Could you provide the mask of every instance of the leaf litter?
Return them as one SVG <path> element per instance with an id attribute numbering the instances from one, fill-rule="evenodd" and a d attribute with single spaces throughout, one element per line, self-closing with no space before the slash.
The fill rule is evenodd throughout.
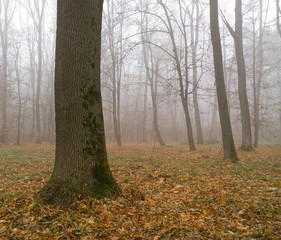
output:
<path id="1" fill-rule="evenodd" d="M 158 147 L 153 150 L 153 146 L 146 144 L 129 144 L 121 148 L 111 145 L 107 146 L 110 163 L 113 173 L 123 192 L 118 198 L 98 200 L 90 198 L 75 202 L 71 208 L 63 209 L 53 206 L 44 206 L 34 200 L 34 196 L 47 182 L 51 174 L 54 162 L 54 147 L 50 145 L 28 145 L 19 146 L 1 145 L 0 150 L 0 239 L 110 239 L 114 240 L 133 239 L 280 239 L 281 233 L 281 160 L 281 151 L 280 146 L 263 146 L 251 153 L 239 151 L 240 162 L 236 164 L 221 160 L 220 151 L 220 146 L 198 146 L 199 152 L 189 152 L 187 146 L 176 145 L 167 147 Z"/>

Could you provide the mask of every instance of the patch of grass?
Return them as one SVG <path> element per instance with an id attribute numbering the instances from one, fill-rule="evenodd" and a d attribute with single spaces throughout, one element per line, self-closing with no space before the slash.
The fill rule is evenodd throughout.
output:
<path id="1" fill-rule="evenodd" d="M 245 236 L 250 238 L 279 239 L 281 230 L 279 216 L 281 201 L 278 197 L 281 185 L 280 168 L 281 150 L 277 147 L 260 148 L 251 153 L 238 152 L 242 156 L 240 162 L 233 164 L 218 157 L 221 146 L 207 146 L 198 146 L 198 152 L 190 152 L 187 146 L 179 146 L 160 148 L 155 148 L 151 159 L 153 145 L 145 144 L 130 144 L 121 148 L 108 144 L 108 151 L 111 167 L 117 181 L 122 188 L 123 194 L 113 199 L 95 199 L 90 197 L 76 202 L 67 209 L 62 209 L 52 206 L 29 207 L 34 205 L 34 195 L 48 182 L 54 163 L 54 149 L 35 146 L 21 149 L 11 147 L 0 152 L 0 187 L 5 186 L 0 193 L 0 216 L 6 216 L 1 223 L 9 231 L 1 232 L 5 239 L 12 239 L 22 235 L 27 239 L 58 239 L 62 236 L 79 239 L 88 235 L 103 239 L 110 239 L 113 235 L 125 239 L 139 238 L 146 239 L 151 239 L 158 235 L 170 239 L 178 238 L 185 239 L 227 239 L 231 236 Z M 52 216 L 52 220 L 45 222 L 39 221 L 46 216 Z M 257 153 L 262 159 L 258 158 Z"/>
<path id="2" fill-rule="evenodd" d="M 12 202 L 14 198 L 14 194 L 11 192 L 6 192 L 8 193 L 3 193 L 1 196 L 1 198 L 4 200 L 2 201 Z"/>

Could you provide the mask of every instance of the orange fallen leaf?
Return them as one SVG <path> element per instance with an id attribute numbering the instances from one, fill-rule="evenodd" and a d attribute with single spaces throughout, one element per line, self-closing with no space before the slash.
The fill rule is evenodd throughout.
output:
<path id="1" fill-rule="evenodd" d="M 135 235 L 132 237 L 136 240 L 144 239 L 143 238 L 143 236 L 141 235 Z"/>
<path id="2" fill-rule="evenodd" d="M 93 225 L 95 222 L 93 218 L 94 217 L 90 217 L 88 220 L 88 224 Z"/>
<path id="3" fill-rule="evenodd" d="M 107 209 L 102 209 L 101 211 L 101 215 L 108 216 L 109 213 Z"/>

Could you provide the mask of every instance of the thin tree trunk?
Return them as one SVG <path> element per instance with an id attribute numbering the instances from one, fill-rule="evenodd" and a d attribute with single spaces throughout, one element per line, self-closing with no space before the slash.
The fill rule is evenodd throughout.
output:
<path id="1" fill-rule="evenodd" d="M 9 0 L 1 0 L 0 5 L 0 15 L 4 14 L 3 15 L 3 20 L 0 24 L 0 33 L 2 49 L 2 71 L 3 71 L 1 88 L 2 90 L 2 94 L 1 98 L 2 98 L 1 108 L 2 118 L 2 122 L 0 132 L 0 142 L 4 143 L 8 141 L 8 124 L 7 111 L 8 93 L 7 95 L 8 89 L 8 49 L 9 45 L 8 40 L 8 31 L 12 18 L 13 18 L 14 10 L 13 10 L 10 16 L 8 15 L 9 11 L 11 5 Z M 15 6 L 14 4 L 14 9 L 15 9 L 16 4 Z"/>
<path id="2" fill-rule="evenodd" d="M 113 103 L 113 124 L 115 140 L 116 140 L 118 146 L 122 146 L 121 136 L 120 129 L 120 82 L 118 78 L 118 63 L 116 59 L 116 50 L 114 44 L 115 44 L 114 37 L 114 24 L 113 20 L 111 16 L 113 17 L 114 10 L 112 4 L 110 4 L 109 0 L 107 2 L 108 7 L 107 5 L 108 11 L 107 10 L 108 18 L 108 27 L 109 33 L 108 35 L 109 39 L 110 51 L 112 63 L 112 81 L 113 87 L 112 91 Z"/>
<path id="3" fill-rule="evenodd" d="M 235 11 L 235 32 L 231 27 L 225 19 L 224 20 L 234 40 L 235 46 L 236 58 L 238 74 L 238 90 L 240 107 L 241 111 L 242 133 L 242 144 L 241 149 L 245 151 L 250 151 L 253 149 L 252 144 L 252 138 L 251 129 L 250 116 L 246 84 L 246 70 L 243 49 L 243 45 L 242 22 L 243 22 L 242 15 L 242 0 L 236 0 Z"/>
<path id="4" fill-rule="evenodd" d="M 147 142 L 146 129 L 147 113 L 147 99 L 148 83 L 148 78 L 146 77 L 144 93 L 143 113 L 142 130 L 142 142 Z"/>
<path id="5" fill-rule="evenodd" d="M 154 77 L 152 76 L 156 76 L 152 73 L 150 76 L 149 71 L 147 68 L 148 77 L 150 84 L 150 89 L 152 101 L 153 113 L 153 124 L 156 136 L 158 141 L 161 146 L 165 146 L 166 145 L 163 139 L 162 138 L 159 128 L 158 121 L 158 114 L 157 105 L 156 94 L 156 90 L 154 87 Z M 154 69 L 153 65 L 152 68 L 153 69 Z M 146 65 L 148 65 L 147 63 Z M 155 81 L 156 83 L 156 80 Z"/>
<path id="6" fill-rule="evenodd" d="M 197 50 L 198 42 L 199 14 L 199 1 L 196 1 L 192 6 L 192 14 L 190 15 L 191 25 L 191 39 L 192 59 L 193 80 L 193 89 L 194 87 L 193 94 L 193 99 L 194 109 L 195 119 L 197 138 L 197 142 L 198 144 L 202 144 L 204 143 L 202 131 L 201 121 L 199 107 L 197 93 L 198 84 L 197 73 Z M 193 17 L 194 13 L 194 4 L 195 6 L 196 22 L 194 27 L 194 21 Z"/>
<path id="7" fill-rule="evenodd" d="M 176 43 L 173 29 L 167 8 L 163 2 L 161 1 L 163 0 L 158 0 L 159 3 L 163 9 L 167 20 L 167 28 L 172 44 L 174 55 L 174 59 L 176 64 L 176 68 L 179 79 L 180 87 L 180 95 L 183 108 L 184 109 L 185 119 L 187 129 L 188 141 L 190 149 L 190 151 L 196 151 L 196 148 L 194 142 L 193 133 L 190 115 L 189 113 L 188 100 L 188 84 L 189 86 L 188 77 L 188 63 L 187 36 L 185 27 L 183 28 L 184 36 L 184 41 L 185 49 L 184 47 L 185 53 L 184 55 L 185 59 L 184 67 L 185 69 L 185 88 L 183 81 L 184 81 L 182 73 L 179 55 L 178 55 Z M 183 26 L 185 26 L 182 18 L 181 17 Z"/>
<path id="8" fill-rule="evenodd" d="M 235 42 L 236 57 L 237 61 L 238 75 L 238 87 L 240 107 L 241 111 L 242 129 L 242 144 L 241 149 L 245 151 L 250 151 L 253 149 L 252 142 L 251 126 L 250 119 L 249 107 L 247 94 L 246 81 L 246 70 L 244 58 L 243 48 L 242 25 L 242 4 L 241 0 L 236 0 L 235 14 L 236 16 L 235 31 L 236 35 Z"/>
<path id="9" fill-rule="evenodd" d="M 36 143 L 41 144 L 41 128 L 40 109 L 40 104 L 41 90 L 42 72 L 42 22 L 39 22 L 38 33 L 38 66 L 37 79 L 36 98 Z"/>
<path id="10" fill-rule="evenodd" d="M 16 74 L 17 83 L 18 97 L 19 106 L 18 109 L 18 114 L 17 131 L 17 137 L 16 144 L 19 145 L 20 143 L 21 127 L 20 128 L 21 123 L 21 119 L 22 103 L 21 92 L 20 79 L 18 66 L 17 65 Z M 18 65 L 18 63 L 15 64 Z M 19 57 L 18 55 L 17 58 Z"/>
<path id="11" fill-rule="evenodd" d="M 255 88 L 254 107 L 254 117 L 255 115 L 254 124 L 254 134 L 255 132 L 254 139 L 254 147 L 257 148 L 258 146 L 259 138 L 259 134 L 260 108 L 260 98 L 261 84 L 263 76 L 263 4 L 262 0 L 260 0 L 260 8 L 259 35 L 259 53 L 258 62 L 259 60 L 258 79 Z"/>
<path id="12" fill-rule="evenodd" d="M 153 117 L 153 125 L 157 140 L 161 146 L 165 146 L 166 145 L 162 137 L 159 129 L 158 120 L 157 100 L 156 99 L 157 89 L 154 87 L 157 86 L 157 81 L 153 79 L 155 76 L 154 71 L 156 71 L 157 66 L 154 66 L 154 60 L 152 55 L 152 51 L 151 47 L 147 47 L 146 43 L 148 39 L 147 32 L 145 35 L 143 30 L 141 36 L 142 34 L 143 50 L 142 48 L 144 62 L 146 70 L 146 76 L 149 82 L 150 89 L 152 101 Z M 149 60 L 149 54 L 150 56 L 151 71 L 152 73 L 150 75 Z M 147 18 L 144 19 L 146 28 L 147 28 Z"/>
<path id="13" fill-rule="evenodd" d="M 210 14 L 211 36 L 212 44 L 213 48 L 214 62 L 216 83 L 217 95 L 218 99 L 218 103 L 220 118 L 222 133 L 223 144 L 224 154 L 224 159 L 229 159 L 234 162 L 238 162 L 238 159 L 234 143 L 231 126 L 228 109 L 227 99 L 224 79 L 223 66 L 222 53 L 220 35 L 219 29 L 218 12 L 218 4 L 217 0 L 210 0 Z"/>
<path id="14" fill-rule="evenodd" d="M 279 141 L 281 144 L 281 108 L 279 108 Z M 281 80 L 280 71 L 278 68 L 278 72 L 279 86 L 279 100 L 281 104 Z"/>
<path id="15" fill-rule="evenodd" d="M 217 134 L 217 114 L 218 108 L 217 101 L 217 97 L 216 95 L 214 96 L 213 109 L 212 114 L 211 129 L 208 142 L 210 144 L 214 144 L 218 143 L 217 137 L 216 132 Z"/>

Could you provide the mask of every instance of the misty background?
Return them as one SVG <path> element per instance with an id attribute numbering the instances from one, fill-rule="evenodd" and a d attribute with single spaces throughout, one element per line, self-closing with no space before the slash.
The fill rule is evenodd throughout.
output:
<path id="1" fill-rule="evenodd" d="M 108 142 L 115 142 L 119 145 L 128 142 L 152 142 L 157 141 L 162 145 L 169 141 L 187 145 L 187 127 L 191 130 L 195 143 L 221 143 L 221 137 L 215 85 L 209 21 L 209 1 L 151 0 L 104 0 L 102 43 L 102 62 L 101 73 L 104 115 L 106 138 Z M 0 32 L 1 36 L 0 63 L 0 94 L 1 112 L 0 117 L 1 133 L 0 138 L 1 142 L 13 142 L 18 144 L 22 142 L 55 142 L 54 70 L 55 64 L 56 0 L 0 0 Z M 281 142 L 281 74 L 280 70 L 281 40 L 276 27 L 276 13 L 275 0 L 243 1 L 243 41 L 247 78 L 247 88 L 253 133 L 253 138 L 258 137 L 258 142 Z M 241 120 L 238 93 L 237 69 L 233 38 L 222 20 L 220 24 L 223 51 L 224 73 L 233 132 L 236 143 L 241 143 Z M 234 1 L 220 4 L 221 13 L 233 28 L 234 25 Z M 188 109 L 184 109 L 181 97 L 185 97 L 188 102 Z M 187 115 L 190 119 L 191 127 L 187 125 Z M 176 66 L 180 66 L 181 80 Z"/>

